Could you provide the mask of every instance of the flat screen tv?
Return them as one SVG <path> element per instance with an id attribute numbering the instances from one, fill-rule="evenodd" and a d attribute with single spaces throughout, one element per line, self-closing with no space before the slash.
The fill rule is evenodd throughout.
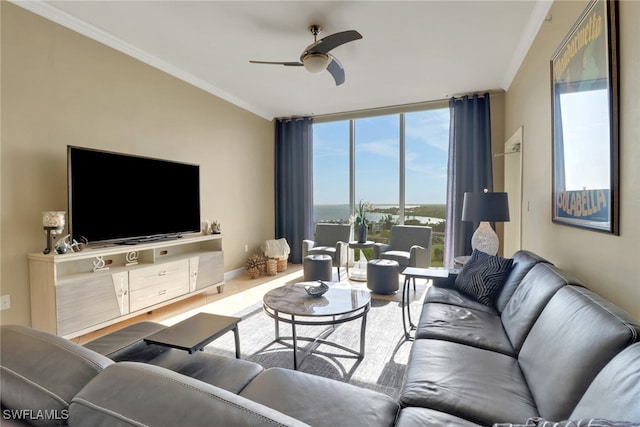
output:
<path id="1" fill-rule="evenodd" d="M 67 146 L 69 232 L 75 240 L 86 239 L 89 244 L 115 243 L 128 244 L 180 237 L 183 233 L 200 232 L 200 206 L 199 165 L 71 146 Z"/>

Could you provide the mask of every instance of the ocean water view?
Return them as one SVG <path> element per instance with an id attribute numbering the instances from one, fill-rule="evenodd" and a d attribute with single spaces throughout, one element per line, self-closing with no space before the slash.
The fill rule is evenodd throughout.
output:
<path id="1" fill-rule="evenodd" d="M 350 214 L 348 204 L 328 204 L 326 205 L 314 205 L 314 222 L 348 222 Z M 367 212 L 367 217 L 373 222 L 378 222 L 387 217 L 390 213 L 378 212 L 391 209 L 397 209 L 399 205 L 374 205 L 374 212 Z M 415 220 L 425 224 L 437 224 L 443 222 L 445 218 L 438 218 L 436 217 L 411 215 L 405 214 L 405 221 L 410 220 Z M 419 207 L 420 205 L 406 205 L 405 210 Z M 392 220 L 394 222 L 398 222 L 398 215 L 391 214 Z"/>

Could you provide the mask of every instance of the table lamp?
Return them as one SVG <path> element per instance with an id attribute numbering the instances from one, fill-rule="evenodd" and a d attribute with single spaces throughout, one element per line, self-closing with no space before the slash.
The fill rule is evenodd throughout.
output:
<path id="1" fill-rule="evenodd" d="M 507 193 L 501 192 L 490 192 L 486 189 L 482 192 L 467 192 L 464 194 L 462 214 L 462 221 L 479 221 L 480 223 L 472 237 L 471 243 L 472 249 L 477 249 L 491 255 L 497 255 L 499 244 L 499 240 L 497 235 L 491 226 L 489 222 L 504 222 L 510 220 L 509 215 L 508 200 Z"/>
<path id="2" fill-rule="evenodd" d="M 43 227 L 47 234 L 47 246 L 42 253 L 46 254 L 51 253 L 52 247 L 53 235 L 61 234 L 64 229 L 65 225 L 65 211 L 46 211 L 42 212 L 43 218 Z"/>

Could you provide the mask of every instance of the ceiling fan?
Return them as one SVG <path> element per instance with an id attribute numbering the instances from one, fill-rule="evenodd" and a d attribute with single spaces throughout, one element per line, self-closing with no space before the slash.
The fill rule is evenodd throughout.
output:
<path id="1" fill-rule="evenodd" d="M 257 61 L 251 60 L 250 63 L 261 64 L 271 64 L 289 66 L 304 66 L 309 72 L 318 73 L 326 69 L 334 78 L 336 85 L 341 85 L 345 80 L 345 75 L 343 66 L 334 56 L 329 53 L 332 49 L 349 42 L 362 39 L 362 35 L 354 30 L 345 31 L 333 34 L 317 40 L 317 35 L 321 32 L 322 28 L 317 25 L 313 25 L 308 28 L 314 38 L 314 42 L 305 48 L 297 62 L 287 62 Z"/>

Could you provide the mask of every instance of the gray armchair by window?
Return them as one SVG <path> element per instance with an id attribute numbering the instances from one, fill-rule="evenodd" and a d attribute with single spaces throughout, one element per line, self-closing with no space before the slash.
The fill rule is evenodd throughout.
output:
<path id="1" fill-rule="evenodd" d="M 397 261 L 400 265 L 400 273 L 406 267 L 413 267 L 426 268 L 430 267 L 431 261 L 432 231 L 431 227 L 399 225 L 395 225 L 391 227 L 389 242 L 388 244 L 380 243 L 376 243 L 373 248 L 373 256 L 377 259 L 385 259 Z"/>
<path id="2" fill-rule="evenodd" d="M 347 259 L 348 242 L 351 236 L 351 225 L 347 224 L 330 224 L 320 223 L 316 225 L 314 240 L 303 240 L 302 245 L 302 255 L 303 259 L 308 255 L 313 255 L 324 254 L 332 257 L 332 265 L 337 268 L 338 280 L 340 280 L 340 268 L 346 265 Z"/>

